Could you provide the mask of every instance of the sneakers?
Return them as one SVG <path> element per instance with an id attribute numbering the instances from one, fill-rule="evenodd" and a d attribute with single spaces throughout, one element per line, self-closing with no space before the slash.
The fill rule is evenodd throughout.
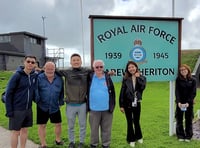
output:
<path id="1" fill-rule="evenodd" d="M 178 139 L 178 141 L 183 142 L 184 140 L 185 139 L 180 139 L 182 138 Z"/>
<path id="2" fill-rule="evenodd" d="M 102 145 L 102 148 L 109 148 L 111 147 L 107 146 Z"/>
<path id="3" fill-rule="evenodd" d="M 130 142 L 130 147 L 135 147 L 135 142 Z"/>
<path id="4" fill-rule="evenodd" d="M 59 142 L 55 140 L 55 144 L 58 145 L 63 145 L 65 143 L 62 141 Z"/>
<path id="5" fill-rule="evenodd" d="M 97 146 L 91 144 L 90 147 L 91 148 L 97 148 Z"/>
<path id="6" fill-rule="evenodd" d="M 78 148 L 84 148 L 84 144 L 83 143 L 79 143 L 78 146 Z"/>
<path id="7" fill-rule="evenodd" d="M 75 148 L 75 143 L 74 142 L 70 142 L 68 148 Z"/>
<path id="8" fill-rule="evenodd" d="M 143 139 L 139 139 L 138 142 L 138 143 L 142 144 L 143 143 Z"/>
<path id="9" fill-rule="evenodd" d="M 190 142 L 190 139 L 185 139 L 185 142 Z"/>
<path id="10" fill-rule="evenodd" d="M 47 148 L 47 146 L 40 146 L 37 148 Z"/>

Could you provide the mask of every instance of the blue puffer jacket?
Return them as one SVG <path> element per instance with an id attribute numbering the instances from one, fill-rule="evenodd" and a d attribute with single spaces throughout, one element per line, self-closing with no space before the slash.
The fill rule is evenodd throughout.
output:
<path id="1" fill-rule="evenodd" d="M 29 109 L 32 107 L 32 100 L 34 100 L 34 93 L 37 75 L 33 70 L 28 76 L 24 71 L 24 68 L 20 66 L 10 79 L 7 86 L 6 91 L 6 116 L 11 117 L 13 116 L 13 111 L 21 111 Z"/>

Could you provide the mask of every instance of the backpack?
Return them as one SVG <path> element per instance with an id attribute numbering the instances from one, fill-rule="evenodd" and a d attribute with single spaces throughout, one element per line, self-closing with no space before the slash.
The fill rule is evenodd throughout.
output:
<path id="1" fill-rule="evenodd" d="M 1 95 L 1 100 L 4 104 L 6 101 L 6 89 Z M 16 89 L 19 83 L 21 76 L 22 75 L 18 72 L 16 72 L 17 76 L 17 84 L 15 88 Z"/>
<path id="2" fill-rule="evenodd" d="M 6 92 L 4 91 L 1 95 L 1 100 L 4 104 L 6 100 Z"/>

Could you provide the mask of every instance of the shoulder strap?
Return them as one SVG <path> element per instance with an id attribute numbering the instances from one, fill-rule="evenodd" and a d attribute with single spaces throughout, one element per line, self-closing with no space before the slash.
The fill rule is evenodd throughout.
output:
<path id="1" fill-rule="evenodd" d="M 21 74 L 18 72 L 16 72 L 17 76 L 17 80 L 16 84 L 17 84 L 15 88 L 16 89 L 19 84 L 21 78 Z"/>

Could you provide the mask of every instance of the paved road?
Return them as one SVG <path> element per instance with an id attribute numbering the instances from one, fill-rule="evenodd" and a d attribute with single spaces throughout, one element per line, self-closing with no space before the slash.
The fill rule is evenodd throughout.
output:
<path id="1" fill-rule="evenodd" d="M 10 131 L 6 129 L 5 129 L 0 126 L 0 148 L 10 148 Z M 28 148 L 38 148 L 38 145 L 29 140 L 28 139 L 26 146 Z"/>

